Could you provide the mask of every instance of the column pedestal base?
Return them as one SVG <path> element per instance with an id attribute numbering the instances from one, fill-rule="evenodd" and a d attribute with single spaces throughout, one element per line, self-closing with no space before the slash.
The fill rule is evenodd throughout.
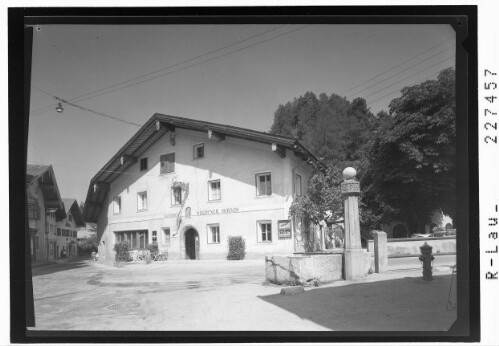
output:
<path id="1" fill-rule="evenodd" d="M 366 266 L 365 259 L 366 257 L 365 250 L 361 248 L 353 248 L 349 249 L 344 249 L 344 272 L 345 280 L 350 281 L 360 281 L 365 280 L 366 272 Z"/>

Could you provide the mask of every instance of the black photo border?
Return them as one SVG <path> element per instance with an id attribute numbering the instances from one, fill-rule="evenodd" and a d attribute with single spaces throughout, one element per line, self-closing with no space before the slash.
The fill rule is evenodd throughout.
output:
<path id="1" fill-rule="evenodd" d="M 8 8 L 9 128 L 10 277 L 11 343 L 129 343 L 276 342 L 476 342 L 480 340 L 480 283 L 478 167 L 478 124 L 477 5 L 446 6 L 350 6 L 276 7 L 236 7 L 94 8 Z M 26 328 L 34 323 L 34 315 L 29 248 L 25 230 L 27 226 L 25 180 L 29 118 L 32 25 L 42 24 L 267 24 L 450 24 L 456 32 L 456 65 L 457 155 L 456 163 L 457 179 L 457 259 L 457 312 L 458 318 L 450 330 L 443 332 L 292 332 L 288 331 L 256 332 L 243 331 L 231 332 L 216 331 L 210 332 L 92 331 L 31 331 Z"/>

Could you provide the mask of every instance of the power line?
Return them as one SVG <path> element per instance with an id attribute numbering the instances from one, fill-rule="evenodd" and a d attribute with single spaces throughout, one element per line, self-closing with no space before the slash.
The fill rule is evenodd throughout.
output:
<path id="1" fill-rule="evenodd" d="M 286 25 L 282 25 L 258 34 L 205 53 L 195 57 L 187 59 L 182 61 L 165 67 L 159 70 L 135 77 L 107 87 L 72 98 L 70 101 L 74 101 L 76 100 L 79 102 L 120 90 L 132 86 L 144 83 L 157 78 L 164 76 L 207 62 L 220 58 L 269 41 L 275 39 L 302 29 L 311 25 L 305 25 L 296 29 L 288 31 L 279 35 L 270 38 L 241 48 L 236 50 L 204 60 L 200 62 L 196 63 L 165 73 L 134 83 L 126 85 L 122 87 L 100 93 L 98 92 L 113 88 L 120 85 L 125 84 L 130 82 L 159 72 L 200 58 L 204 56 L 209 55 L 216 52 L 265 34 L 276 30 Z M 31 113 L 39 113 L 44 112 L 55 105 L 48 105 L 35 110 Z M 93 96 L 84 97 L 91 94 Z"/>
<path id="2" fill-rule="evenodd" d="M 438 62 L 439 63 L 434 64 L 429 67 L 419 71 L 400 80 L 387 86 L 384 88 L 371 93 L 365 96 L 365 98 L 378 93 L 388 88 L 401 82 L 419 74 L 441 64 L 442 63 L 454 58 L 455 57 L 450 57 L 448 58 L 443 60 Z"/>
<path id="3" fill-rule="evenodd" d="M 131 81 L 139 79 L 143 77 L 157 73 L 162 71 L 197 59 L 235 45 L 269 33 L 287 25 L 287 24 L 283 25 L 280 25 L 276 27 L 258 34 L 245 38 L 239 41 L 234 42 L 230 44 L 207 52 L 192 58 L 187 59 L 180 62 L 169 65 L 157 70 L 131 78 L 115 84 L 83 94 L 69 99 L 69 101 L 78 101 L 79 98 L 87 96 L 108 89 L 112 88 L 119 85 L 124 84 Z M 53 107 L 53 105 L 41 107 L 33 111 L 33 113 L 39 112 L 39 111 L 48 107 Z"/>
<path id="4" fill-rule="evenodd" d="M 378 102 L 374 102 L 380 100 L 398 92 L 401 92 L 400 88 L 396 90 L 391 92 L 391 93 L 383 95 L 383 96 L 375 98 L 375 99 L 368 101 L 366 99 L 366 103 L 372 104 Z M 435 75 L 437 75 L 442 71 L 437 71 L 418 80 L 413 82 L 411 85 L 412 86 L 424 80 L 428 80 L 431 77 Z"/>
<path id="5" fill-rule="evenodd" d="M 430 56 L 422 60 L 415 64 L 411 65 L 403 70 L 400 71 L 396 73 L 391 76 L 384 79 L 376 82 L 377 83 L 367 87 L 366 87 L 354 93 L 349 96 L 345 95 L 341 95 L 339 96 L 344 96 L 350 98 L 351 98 L 355 95 L 359 95 L 361 92 L 371 88 L 388 80 L 404 72 L 409 70 L 414 67 L 420 65 L 420 64 L 446 52 L 450 47 L 448 47 L 436 54 Z"/>
<path id="6" fill-rule="evenodd" d="M 72 106 L 91 113 L 118 121 L 131 125 L 141 127 L 142 125 L 132 122 L 123 119 L 118 117 L 114 116 L 101 112 L 96 111 L 89 108 L 85 107 L 79 105 L 68 101 L 50 93 L 38 87 L 32 85 L 32 87 L 47 95 L 52 97 L 59 101 Z"/>
<path id="7" fill-rule="evenodd" d="M 365 81 L 364 82 L 354 86 L 347 90 L 339 94 L 341 96 L 345 95 L 345 94 L 354 89 L 390 71 L 418 57 L 435 48 L 446 43 L 446 42 L 450 42 L 452 40 L 445 40 L 447 41 L 440 42 L 440 43 L 433 46 L 418 54 L 417 55 L 405 60 L 397 65 L 392 67 L 387 70 L 376 75 Z"/>

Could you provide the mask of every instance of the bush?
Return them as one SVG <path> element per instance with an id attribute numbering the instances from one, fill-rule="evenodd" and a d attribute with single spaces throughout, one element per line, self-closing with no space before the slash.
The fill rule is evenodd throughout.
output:
<path id="1" fill-rule="evenodd" d="M 122 242 L 114 244 L 113 250 L 116 252 L 118 262 L 119 261 L 128 261 L 129 259 L 129 246 L 128 242 L 122 241 Z"/>
<path id="2" fill-rule="evenodd" d="M 245 255 L 245 240 L 240 236 L 229 236 L 228 241 L 228 254 L 227 259 L 230 260 L 240 260 L 244 259 Z"/>

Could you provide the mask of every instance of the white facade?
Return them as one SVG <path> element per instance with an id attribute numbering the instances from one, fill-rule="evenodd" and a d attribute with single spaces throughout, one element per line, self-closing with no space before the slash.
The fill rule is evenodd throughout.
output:
<path id="1" fill-rule="evenodd" d="M 296 194 L 306 193 L 308 179 L 313 172 L 313 168 L 287 148 L 283 158 L 273 151 L 271 144 L 227 136 L 224 140 L 209 139 L 206 132 L 177 128 L 174 146 L 168 135 L 164 135 L 154 144 L 129 168 L 110 184 L 106 199 L 97 220 L 100 259 L 110 262 L 114 261 L 113 245 L 120 240 L 129 240 L 135 248 L 142 248 L 148 243 L 157 242 L 160 248 L 168 250 L 168 259 L 194 259 L 227 258 L 227 240 L 229 236 L 242 236 L 246 244 L 246 258 L 292 252 L 296 249 L 294 232 L 290 232 L 289 238 L 280 238 L 278 232 L 279 221 L 289 220 L 289 208 Z M 177 206 L 172 188 L 174 182 L 189 184 L 188 194 L 182 193 L 182 203 Z M 174 172 L 161 173 L 160 157 L 174 153 Z M 270 192 L 266 184 L 257 191 L 257 179 L 267 183 L 270 177 Z M 147 159 L 147 169 L 141 170 L 144 163 L 143 159 Z"/>

